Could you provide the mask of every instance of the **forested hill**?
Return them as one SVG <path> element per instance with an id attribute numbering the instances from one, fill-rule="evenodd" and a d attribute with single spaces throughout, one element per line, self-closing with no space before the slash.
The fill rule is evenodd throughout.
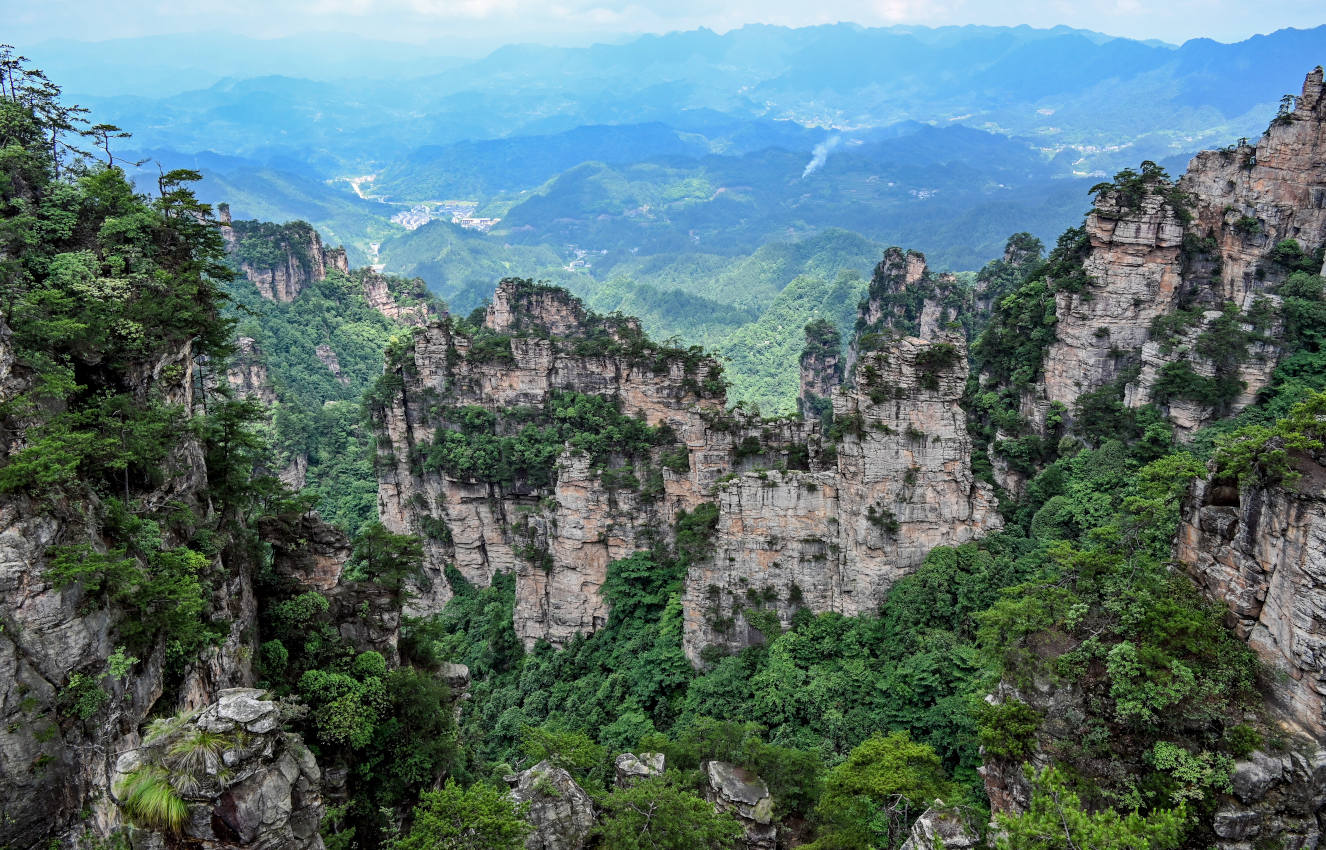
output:
<path id="1" fill-rule="evenodd" d="M 1321 535 L 1326 534 L 1326 256 L 1326 89 L 1318 66 L 1258 139 L 1202 153 L 1179 178 L 1149 160 L 1095 186 L 1088 216 L 1051 244 L 1019 232 L 975 275 L 936 272 L 919 251 L 888 248 L 867 279 L 839 278 L 837 298 L 819 301 L 794 278 L 779 289 L 783 325 L 818 310 L 790 380 L 800 413 L 771 419 L 731 399 L 723 365 L 700 347 L 655 339 L 632 316 L 604 312 L 557 285 L 504 275 L 483 307 L 452 316 L 416 281 L 356 269 L 309 224 L 237 220 L 198 201 L 184 169 L 135 188 L 113 158 L 118 128 L 87 124 L 42 76 L 6 51 L 0 60 L 0 740 L 0 845 L 18 848 L 530 848 L 1083 848 L 1308 847 L 1322 831 L 1326 729 Z M 786 258 L 813 265 L 854 249 L 837 240 Z"/>

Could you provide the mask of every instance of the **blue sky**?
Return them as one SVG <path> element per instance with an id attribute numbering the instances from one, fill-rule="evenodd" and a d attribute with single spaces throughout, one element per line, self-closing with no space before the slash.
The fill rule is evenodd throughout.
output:
<path id="1" fill-rule="evenodd" d="M 383 40 L 437 43 L 444 52 L 467 55 L 501 43 L 524 41 L 569 44 L 608 39 L 627 34 L 707 27 L 723 31 L 751 22 L 797 25 L 851 21 L 866 25 L 1025 24 L 1042 27 L 1064 24 L 1123 36 L 1179 42 L 1196 36 L 1232 41 L 1290 26 L 1306 28 L 1326 22 L 1326 5 L 1320 0 L 1091 0 L 864 0 L 731 0 L 717 3 L 695 0 L 397 0 L 0 0 L 7 39 L 23 44 L 61 36 L 84 40 L 153 35 L 170 32 L 226 31 L 265 38 L 329 31 L 357 34 Z"/>

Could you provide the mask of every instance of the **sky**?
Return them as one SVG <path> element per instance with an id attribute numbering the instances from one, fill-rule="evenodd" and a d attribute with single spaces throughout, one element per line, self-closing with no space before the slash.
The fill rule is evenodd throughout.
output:
<path id="1" fill-rule="evenodd" d="M 1320 0 L 930 0 L 643 0 L 616 3 L 609 0 L 0 0 L 5 40 L 27 45 L 56 37 L 90 41 L 171 33 L 224 31 L 263 39 L 328 31 L 353 34 L 380 40 L 435 44 L 451 55 L 471 55 L 508 42 L 580 44 L 642 33 L 692 29 L 703 26 L 723 32 L 750 22 L 797 26 L 848 21 L 870 26 L 971 24 L 1051 26 L 1062 24 L 1114 35 L 1179 43 L 1198 36 L 1229 42 L 1286 27 L 1309 28 L 1326 22 L 1326 5 Z"/>

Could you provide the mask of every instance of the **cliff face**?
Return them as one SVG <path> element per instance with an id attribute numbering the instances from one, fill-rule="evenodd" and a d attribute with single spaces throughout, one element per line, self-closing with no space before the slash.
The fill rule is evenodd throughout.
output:
<path id="1" fill-rule="evenodd" d="M 470 582 L 488 584 L 496 572 L 516 573 L 516 632 L 528 645 L 541 638 L 557 644 L 603 626 L 609 613 L 600 593 L 608 563 L 651 547 L 660 531 L 666 536 L 680 513 L 712 500 L 719 510 L 712 556 L 692 568 L 684 586 L 685 647 L 693 661 L 710 644 L 734 649 L 760 639 L 755 612 L 773 612 L 785 625 L 797 610 L 859 612 L 877 605 L 888 585 L 918 565 L 931 545 L 962 542 L 999 525 L 989 490 L 971 479 L 964 415 L 958 405 L 967 374 L 962 337 L 898 338 L 861 354 L 855 382 L 832 399 L 834 417 L 844 431 L 837 449 L 827 448 L 819 423 L 799 420 L 758 421 L 738 411 L 727 412 L 715 364 L 692 353 L 661 350 L 642 341 L 634 322 L 591 316 L 562 291 L 509 280 L 499 286 L 482 331 L 463 333 L 443 322 L 417 332 L 411 348 L 390 364 L 376 416 L 380 430 L 379 507 L 385 525 L 425 536 L 428 579 L 413 603 L 417 611 L 437 610 L 450 596 L 442 568 L 451 562 Z M 491 475 L 454 466 L 482 446 L 477 435 L 462 440 L 468 416 L 498 436 L 530 436 L 567 393 L 614 400 L 620 414 L 656 429 L 651 444 L 629 453 L 619 447 L 606 455 L 558 443 L 553 471 L 545 480 L 536 468 Z"/>
<path id="2" fill-rule="evenodd" d="M 87 544 L 96 552 L 105 552 L 96 518 L 103 510 L 97 498 L 88 495 L 80 506 L 65 502 L 55 507 L 20 494 L 0 498 L 0 704 L 0 793 L 4 815 L 0 820 L 0 842 L 19 847 L 39 846 L 88 808 L 95 823 L 116 823 L 119 815 L 105 794 L 116 755 L 138 745 L 138 728 L 161 698 L 189 707 L 206 703 L 219 688 L 249 685 L 254 611 L 250 565 L 239 559 L 223 565 L 219 557 L 208 568 L 222 574 L 209 616 L 228 623 L 219 642 L 183 671 L 177 692 L 165 694 L 166 649 L 158 644 L 124 675 L 108 675 L 107 659 L 115 652 L 121 611 L 75 584 L 58 589 L 48 576 L 52 546 Z M 187 507 L 200 516 L 208 515 L 207 478 L 200 445 L 190 437 L 173 447 L 162 486 L 136 495 L 144 505 Z M 194 364 L 188 344 L 135 370 L 133 392 L 144 400 L 154 393 L 191 408 Z M 167 521 L 164 507 L 159 513 L 163 546 L 180 545 L 189 532 Z M 83 681 L 108 690 L 94 711 L 95 703 L 70 703 L 78 695 L 89 691 Z M 21 380 L 8 387 L 21 392 Z"/>
<path id="3" fill-rule="evenodd" d="M 1235 766 L 1231 782 L 1233 792 L 1221 799 L 1213 822 L 1222 850 L 1243 847 L 1248 839 L 1280 840 L 1283 846 L 1303 846 L 1326 827 L 1321 801 L 1326 794 L 1326 750 L 1319 745 L 1326 737 L 1326 570 L 1326 467 L 1319 458 L 1299 455 L 1295 460 L 1302 477 L 1290 485 L 1258 486 L 1214 478 L 1196 482 L 1186 501 L 1174 556 L 1209 598 L 1228 609 L 1227 621 L 1277 676 L 1270 695 L 1276 715 L 1295 744 L 1288 752 L 1255 753 Z"/>
<path id="4" fill-rule="evenodd" d="M 804 417 L 818 419 L 832 409 L 832 395 L 842 382 L 844 367 L 841 346 L 841 337 L 836 327 L 826 320 L 817 320 L 808 324 L 805 329 L 806 344 L 800 359 L 800 387 L 798 395 L 798 412 Z"/>
<path id="5" fill-rule="evenodd" d="M 1245 144 L 1198 154 L 1177 184 L 1146 179 L 1100 192 L 1084 229 L 1090 246 L 1082 265 L 1088 279 L 1084 287 L 1056 293 L 1057 337 L 1044 356 L 1042 381 L 1024 403 L 1024 413 L 1039 427 L 1053 401 L 1071 409 L 1081 395 L 1115 383 L 1130 408 L 1156 402 L 1170 416 L 1181 436 L 1251 403 L 1269 380 L 1278 356 L 1275 288 L 1292 272 L 1292 264 L 1276 246 L 1292 238 L 1306 258 L 1326 245 L 1326 102 L 1320 67 L 1309 74 L 1294 109 L 1276 118 L 1255 147 Z"/>
<path id="6" fill-rule="evenodd" d="M 279 225 L 253 221 L 232 221 L 228 205 L 220 205 L 218 211 L 222 236 L 230 253 L 237 257 L 241 271 L 268 300 L 292 302 L 308 282 L 324 280 L 331 268 L 348 274 L 349 269 L 345 249 L 325 247 L 317 230 L 302 222 Z"/>
<path id="7" fill-rule="evenodd" d="M 242 398 L 253 398 L 267 405 L 275 403 L 276 395 L 264 360 L 262 351 L 255 340 L 249 337 L 240 337 L 235 341 L 236 351 L 226 375 L 228 385 L 235 395 Z"/>
<path id="8" fill-rule="evenodd" d="M 1318 737 L 1326 737 L 1326 627 L 1326 516 L 1326 468 L 1311 458 L 1300 459 L 1305 475 L 1293 485 L 1271 487 L 1239 486 L 1216 480 L 1198 482 L 1187 502 L 1176 546 L 1176 558 L 1210 598 L 1225 603 L 1236 632 L 1273 668 L 1286 675 L 1274 690 L 1285 712 L 1302 729 Z"/>
<path id="9" fill-rule="evenodd" d="M 733 650 L 765 640 L 760 627 L 772 615 L 785 628 L 799 609 L 857 614 L 876 609 L 893 583 L 919 566 L 931 547 L 963 543 L 1002 526 L 990 487 L 972 477 L 965 414 L 959 405 L 967 375 L 965 348 L 960 335 L 929 342 L 913 337 L 899 337 L 882 350 L 860 354 L 852 384 L 834 396 L 834 423 L 843 430 L 834 461 L 815 471 L 749 472 L 718 486 L 719 519 L 712 558 L 689 571 L 684 589 L 685 649 L 694 663 L 707 645 Z"/>
<path id="10" fill-rule="evenodd" d="M 634 323 L 615 321 L 590 338 L 588 315 L 569 296 L 509 280 L 498 288 L 482 334 L 472 338 L 446 323 L 435 323 L 417 332 L 410 349 L 388 367 L 392 392 L 381 400 L 376 416 L 384 447 L 379 456 L 379 507 L 383 523 L 391 530 L 418 533 L 425 538 L 427 583 L 413 604 L 420 611 L 438 610 L 451 595 L 441 569 L 450 562 L 472 583 L 487 584 L 497 572 L 517 574 L 516 631 L 528 644 L 543 638 L 556 644 L 605 624 L 607 610 L 598 592 L 609 562 L 650 546 L 644 535 L 671 525 L 679 510 L 693 510 L 727 467 L 735 436 L 710 424 L 724 419 L 722 393 L 704 388 L 718 369 L 712 361 L 641 344 L 632 351 L 627 348 L 642 339 Z M 506 412 L 545 410 L 558 392 L 617 399 L 620 414 L 656 428 L 667 426 L 671 439 L 634 456 L 617 454 L 594 464 L 585 454 L 563 447 L 549 480 L 534 482 L 525 474 L 494 482 L 484 469 L 461 475 L 422 462 L 438 431 L 455 429 L 448 412 L 469 407 L 495 412 L 497 430 L 521 430 Z M 508 336 L 517 327 L 531 335 Z"/>

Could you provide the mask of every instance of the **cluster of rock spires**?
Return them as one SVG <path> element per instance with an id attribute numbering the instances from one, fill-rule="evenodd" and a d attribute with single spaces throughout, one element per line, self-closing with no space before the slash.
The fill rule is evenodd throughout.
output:
<path id="1" fill-rule="evenodd" d="M 962 397 L 969 377 L 960 311 L 981 308 L 981 292 L 967 304 L 953 277 L 929 274 L 922 255 L 891 250 L 878 268 L 845 359 L 824 342 L 803 361 L 803 417 L 770 423 L 726 407 L 714 361 L 643 344 L 631 320 L 594 318 L 563 292 L 504 281 L 486 314 L 486 331 L 507 338 L 508 354 L 493 358 L 450 322 L 398 301 L 383 278 L 361 275 L 364 297 L 390 318 L 418 327 L 411 346 L 388 363 L 389 393 L 378 398 L 380 511 L 387 527 L 424 536 L 428 580 L 413 601 L 416 614 L 437 611 L 450 598 L 443 565 L 482 585 L 502 571 L 516 574 L 516 631 L 526 643 L 565 641 L 603 626 L 609 613 L 601 592 L 608 563 L 648 547 L 649 533 L 710 501 L 718 507 L 713 551 L 688 571 L 683 590 L 686 653 L 697 664 L 707 646 L 731 651 L 762 640 L 761 621 L 788 625 L 797 611 L 856 613 L 874 610 L 895 580 L 917 567 L 931 547 L 970 541 L 1001 526 L 992 487 L 974 477 Z M 165 694 L 161 648 L 116 680 L 109 708 L 90 722 L 57 722 L 57 692 L 73 671 L 100 674 L 112 652 L 112 612 L 86 604 L 78 587 L 57 590 L 43 578 L 47 547 L 86 535 L 78 517 L 52 517 L 20 494 L 0 502 L 0 839 L 32 848 L 87 806 L 100 827 L 119 822 L 115 791 L 137 770 L 163 761 L 163 745 L 199 729 L 222 736 L 228 745 L 199 764 L 184 835 L 198 847 L 319 847 L 320 770 L 296 738 L 280 730 L 281 708 L 254 691 L 255 564 L 229 564 L 216 596 L 231 622 L 229 634 L 186 671 L 178 693 Z M 1275 122 L 1258 144 L 1200 154 L 1173 191 L 1146 192 L 1136 203 L 1107 189 L 1086 222 L 1085 289 L 1055 294 L 1056 334 L 1022 403 L 1022 415 L 1042 430 L 1056 404 L 1069 413 L 1080 396 L 1119 381 L 1126 405 L 1161 404 L 1182 435 L 1255 400 L 1279 357 L 1272 328 L 1237 366 L 1243 391 L 1223 409 L 1156 393 L 1176 349 L 1199 377 L 1217 373 L 1192 344 L 1232 304 L 1247 318 L 1285 274 L 1266 258 L 1279 241 L 1293 237 L 1309 254 L 1326 244 L 1326 103 L 1320 68 L 1309 75 L 1295 110 Z M 1235 484 L 1215 478 L 1197 485 L 1187 502 L 1175 556 L 1262 658 L 1285 673 L 1280 711 L 1302 736 L 1283 754 L 1254 753 L 1235 766 L 1231 791 L 1218 800 L 1214 828 L 1222 850 L 1255 846 L 1314 846 L 1320 841 L 1326 782 L 1326 462 L 1302 455 L 1294 485 Z M 418 462 L 451 408 L 474 404 L 492 411 L 543 406 L 560 390 L 616 398 L 623 413 L 669 429 L 677 442 L 622 461 L 658 472 L 662 485 L 651 494 L 606 480 L 587 458 L 566 450 L 547 486 L 452 477 Z M 282 577 L 327 595 L 343 638 L 395 661 L 399 612 L 381 592 L 343 580 L 349 542 L 313 516 L 265 531 Z M 592 802 L 565 772 L 544 762 L 513 778 L 513 796 L 531 803 L 532 848 L 581 847 L 593 821 Z M 326 249 L 311 228 L 306 243 L 286 245 L 283 261 L 243 270 L 267 298 L 286 302 L 334 268 L 348 273 L 344 253 Z M 711 801 L 742 819 L 748 848 L 773 847 L 768 787 L 729 764 L 706 763 Z M 1073 689 L 1032 684 L 991 697 L 1021 699 L 1047 716 L 1036 753 L 1077 735 Z M 199 445 L 189 441 L 173 454 L 168 480 L 146 500 L 202 505 L 206 476 Z M 144 371 L 138 387 L 193 408 L 193 361 L 187 344 Z M 917 820 L 906 848 L 977 846 L 963 815 L 938 806 Z M 1031 798 L 1022 766 L 989 758 L 985 784 L 995 811 L 1020 812 Z M 255 344 L 241 340 L 231 386 L 265 401 L 274 399 Z M 141 727 L 163 697 L 188 713 L 157 739 Z M 617 763 L 618 783 L 637 781 L 663 769 L 657 758 L 625 754 Z M 1203 306 L 1177 340 L 1153 338 L 1156 319 Z M 0 333 L 0 397 L 16 393 L 4 336 Z M 441 673 L 462 691 L 468 676 L 458 665 Z M 226 240 L 239 245 L 243 229 L 227 219 Z M 835 425 L 830 435 L 820 421 L 827 400 Z M 334 374 L 339 367 L 331 349 L 318 354 Z M 999 483 L 1012 490 L 1020 483 L 1005 469 Z"/>
<path id="2" fill-rule="evenodd" d="M 964 413 L 959 405 L 967 375 L 962 336 L 934 329 L 932 338 L 901 337 L 891 346 L 860 353 L 851 384 L 833 393 L 834 421 L 850 423 L 832 452 L 818 420 L 763 421 L 740 411 L 728 412 L 713 360 L 686 358 L 655 347 L 638 350 L 618 346 L 588 354 L 582 344 L 601 317 L 591 316 L 566 292 L 509 279 L 499 286 L 484 321 L 488 331 L 509 336 L 510 358 L 475 357 L 472 340 L 448 323 L 433 323 L 416 334 L 411 348 L 389 367 L 400 379 L 376 413 L 381 433 L 379 508 L 384 525 L 425 537 L 430 584 L 412 603 L 419 614 L 439 610 L 451 593 L 441 577 L 444 564 L 453 564 L 470 582 L 487 585 L 498 571 L 516 574 L 515 632 L 529 645 L 544 639 L 556 645 L 603 626 L 609 613 L 600 592 L 608 563 L 648 547 L 645 536 L 671 527 L 678 514 L 713 500 L 719 508 L 712 555 L 691 569 L 683 593 L 686 653 L 697 663 L 705 646 L 736 649 L 764 639 L 745 615 L 748 605 L 773 614 L 786 626 L 799 609 L 853 614 L 875 609 L 895 579 L 916 568 L 932 546 L 969 540 L 1001 525 L 990 486 L 973 479 Z M 545 406 L 558 390 L 618 398 L 623 413 L 675 433 L 685 464 L 660 462 L 661 448 L 638 466 L 641 480 L 650 464 L 661 476 L 661 491 L 651 495 L 613 485 L 583 456 L 568 450 L 559 460 L 554 482 L 544 488 L 452 476 L 419 463 L 450 409 L 470 405 L 495 411 Z M 639 331 L 629 322 L 612 330 L 619 342 Z"/>

